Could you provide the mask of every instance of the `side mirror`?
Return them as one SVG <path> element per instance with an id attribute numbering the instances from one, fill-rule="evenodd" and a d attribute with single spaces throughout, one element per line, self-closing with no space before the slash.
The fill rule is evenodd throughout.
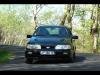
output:
<path id="1" fill-rule="evenodd" d="M 75 36 L 75 35 L 71 38 L 74 39 L 78 39 L 78 36 Z"/>
<path id="2" fill-rule="evenodd" d="M 27 35 L 27 38 L 31 38 L 33 36 L 31 35 Z"/>

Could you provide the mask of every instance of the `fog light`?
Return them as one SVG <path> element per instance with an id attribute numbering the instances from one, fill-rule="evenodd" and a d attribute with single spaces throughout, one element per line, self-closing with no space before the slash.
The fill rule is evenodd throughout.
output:
<path id="1" fill-rule="evenodd" d="M 63 54 L 67 55 L 69 53 L 64 52 Z"/>
<path id="2" fill-rule="evenodd" d="M 28 52 L 28 54 L 32 54 L 32 52 Z"/>

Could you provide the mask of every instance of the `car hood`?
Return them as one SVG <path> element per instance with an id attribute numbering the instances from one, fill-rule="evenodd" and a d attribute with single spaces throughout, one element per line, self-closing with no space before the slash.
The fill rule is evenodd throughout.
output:
<path id="1" fill-rule="evenodd" d="M 70 44 L 71 43 L 71 39 L 70 38 L 62 37 L 48 37 L 38 36 L 34 36 L 36 37 L 31 37 L 28 42 L 28 44 L 36 44 L 47 45 L 51 45 L 64 44 Z"/>

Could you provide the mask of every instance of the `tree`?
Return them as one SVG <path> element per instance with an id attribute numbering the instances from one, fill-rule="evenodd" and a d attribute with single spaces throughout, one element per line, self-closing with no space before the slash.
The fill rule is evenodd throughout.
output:
<path id="1" fill-rule="evenodd" d="M 85 14 L 85 10 L 82 11 L 81 22 L 83 28 L 82 32 L 83 30 L 83 37 L 82 41 L 83 45 L 83 50 L 85 46 L 84 47 L 85 37 L 84 39 L 85 35 L 85 28 L 84 30 L 85 24 L 85 19 L 84 18 Z"/>
<path id="2" fill-rule="evenodd" d="M 91 32 L 93 39 L 93 53 L 97 53 L 98 51 L 98 41 L 99 31 L 98 26 L 99 28 L 99 23 L 100 17 L 99 18 L 100 14 L 99 10 L 100 12 L 99 5 L 100 4 L 98 4 L 94 5 L 94 7 L 95 9 L 92 16 L 93 23 L 94 22 L 91 28 Z"/>
<path id="3" fill-rule="evenodd" d="M 0 30 L 2 31 L 1 36 L 2 36 L 1 41 L 0 43 L 3 44 L 8 44 L 12 45 L 10 44 L 15 45 L 24 45 L 24 44 L 26 37 L 27 32 L 29 32 L 33 31 L 32 27 L 29 22 L 31 18 L 29 15 L 28 11 L 30 10 L 25 8 L 27 7 L 28 9 L 28 5 L 24 6 L 21 6 L 23 7 L 19 9 L 16 7 L 20 5 L 8 5 L 4 6 L 6 5 L 2 6 L 7 8 L 4 10 L 1 8 L 2 10 L 0 12 L 0 25 L 1 29 Z M 17 10 L 19 11 L 16 11 Z M 8 11 L 10 12 L 7 12 Z"/>
<path id="4" fill-rule="evenodd" d="M 45 5 L 39 4 L 40 5 L 37 4 L 33 6 L 33 10 L 34 22 L 33 22 L 35 26 L 35 30 L 36 28 L 38 23 L 37 18 L 37 16 L 40 11 L 43 7 Z"/>
<path id="5" fill-rule="evenodd" d="M 39 23 L 46 24 L 46 25 L 49 24 L 49 25 L 52 24 L 52 21 L 55 22 L 54 20 L 55 20 L 54 16 L 52 16 L 56 14 L 54 13 L 50 10 L 48 9 L 47 11 L 46 9 L 44 13 L 43 11 L 43 13 L 39 15 L 38 20 Z"/>
<path id="6" fill-rule="evenodd" d="M 60 25 L 65 25 L 65 22 L 67 18 L 67 22 L 71 31 L 72 31 L 72 20 L 74 13 L 75 8 L 75 4 L 69 4 L 65 5 L 65 12 L 61 21 Z"/>

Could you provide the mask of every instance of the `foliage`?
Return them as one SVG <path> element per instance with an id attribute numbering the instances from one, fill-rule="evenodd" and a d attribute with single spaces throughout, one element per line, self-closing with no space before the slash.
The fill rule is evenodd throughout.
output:
<path id="1" fill-rule="evenodd" d="M 0 49 L 0 64 L 8 62 L 13 55 L 13 54 L 6 50 L 2 49 Z"/>
<path id="2" fill-rule="evenodd" d="M 1 6 L 0 9 L 0 44 L 5 44 L 16 45 L 25 46 L 26 44 L 27 38 L 26 40 L 26 35 L 29 34 L 33 34 L 34 30 L 34 26 L 35 26 L 33 22 L 33 14 L 32 10 L 36 8 L 32 8 L 33 5 L 22 5 L 22 6 L 21 8 L 17 6 L 21 6 L 21 5 L 12 5 L 8 4 L 8 5 L 4 6 L 6 5 L 0 5 Z M 75 4 L 75 9 L 74 14 L 72 18 L 72 22 L 73 32 L 75 32 L 79 37 L 78 41 L 77 39 L 76 42 L 77 50 L 84 52 L 92 52 L 92 38 L 90 34 L 90 30 L 93 23 L 93 20 L 91 18 L 92 10 L 94 5 L 92 4 Z M 59 8 L 52 10 L 54 9 L 48 9 L 40 10 L 41 14 L 40 12 L 37 16 L 38 23 L 42 24 L 51 25 L 56 25 L 60 24 L 61 21 L 63 17 L 64 13 L 62 12 L 63 10 L 58 7 Z M 60 10 L 58 14 L 57 9 L 61 9 Z M 100 43 L 100 38 L 98 38 L 98 42 Z M 76 17 L 78 17 L 77 20 L 77 22 L 75 21 Z M 100 27 L 100 20 L 99 22 L 99 29 Z M 65 23 L 66 26 L 69 24 Z M 83 44 L 84 42 L 84 46 L 83 48 Z M 65 10 L 64 7 L 63 9 Z M 84 15 L 83 13 L 84 10 Z M 99 48 L 100 50 L 100 45 Z M 73 22 L 74 21 L 76 22 Z"/>

